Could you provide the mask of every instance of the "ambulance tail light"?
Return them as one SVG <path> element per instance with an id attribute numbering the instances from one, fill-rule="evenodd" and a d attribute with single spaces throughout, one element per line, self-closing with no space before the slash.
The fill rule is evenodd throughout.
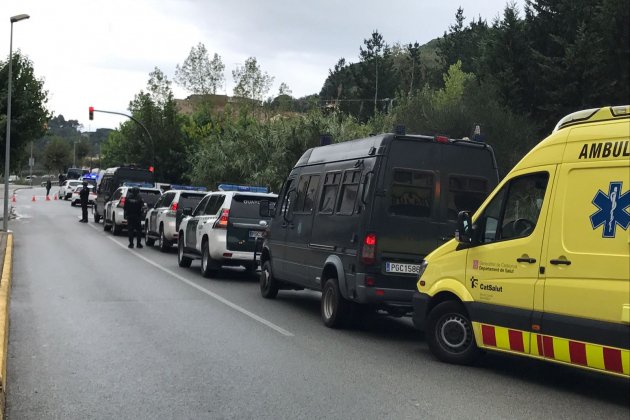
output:
<path id="1" fill-rule="evenodd" d="M 364 240 L 361 255 L 361 261 L 367 265 L 371 265 L 375 263 L 376 259 L 376 255 L 377 237 L 375 233 L 369 233 L 365 236 Z"/>
<path id="2" fill-rule="evenodd" d="M 121 197 L 121 200 L 120 198 L 118 205 L 116 206 L 120 208 L 124 207 L 126 199 L 126 197 Z"/>
<path id="3" fill-rule="evenodd" d="M 229 209 L 222 209 L 221 211 L 221 215 L 218 220 L 217 220 L 213 226 L 213 228 L 218 229 L 227 229 L 228 225 L 229 217 Z"/>

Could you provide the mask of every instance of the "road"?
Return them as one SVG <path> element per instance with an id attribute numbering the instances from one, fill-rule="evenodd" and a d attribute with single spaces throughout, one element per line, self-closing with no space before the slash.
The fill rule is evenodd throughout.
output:
<path id="1" fill-rule="evenodd" d="M 409 320 L 375 316 L 353 330 L 332 330 L 321 325 L 317 292 L 282 292 L 274 302 L 260 298 L 257 281 L 237 272 L 225 273 L 219 280 L 200 277 L 198 261 L 189 269 L 178 268 L 175 250 L 167 255 L 155 249 L 127 250 L 127 239 L 103 232 L 101 224 L 78 224 L 80 209 L 61 201 L 31 201 L 32 190 L 19 192 L 16 205 L 19 218 L 10 224 L 15 233 L 15 248 L 8 369 L 7 411 L 9 419 L 167 418 L 254 419 L 344 419 L 505 418 L 628 419 L 630 412 L 630 382 L 544 362 L 489 354 L 472 368 L 441 364 L 431 355 L 421 334 L 413 329 Z M 34 189 L 41 197 L 44 189 Z"/>

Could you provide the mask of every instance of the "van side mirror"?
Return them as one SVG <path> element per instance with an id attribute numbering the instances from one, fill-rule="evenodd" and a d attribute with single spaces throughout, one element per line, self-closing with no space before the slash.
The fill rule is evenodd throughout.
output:
<path id="1" fill-rule="evenodd" d="M 266 218 L 275 216 L 275 203 L 273 203 L 268 200 L 261 200 L 260 203 L 259 211 L 259 215 Z"/>
<path id="2" fill-rule="evenodd" d="M 191 216 L 193 211 L 193 209 L 189 207 L 187 207 L 182 210 L 182 214 L 185 216 Z"/>
<path id="3" fill-rule="evenodd" d="M 468 244 L 472 244 L 473 240 L 473 229 L 472 225 L 471 216 L 469 212 L 465 211 L 461 211 L 458 215 L 457 225 L 457 229 L 455 233 L 455 237 L 459 243 Z"/>

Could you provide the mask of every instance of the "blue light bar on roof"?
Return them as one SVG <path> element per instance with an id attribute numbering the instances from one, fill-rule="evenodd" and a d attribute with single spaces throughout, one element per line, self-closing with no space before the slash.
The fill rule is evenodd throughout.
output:
<path id="1" fill-rule="evenodd" d="M 202 192 L 207 191 L 207 188 L 205 187 L 188 186 L 184 185 L 171 185 L 171 189 L 176 190 L 196 191 L 200 191 Z"/>
<path id="2" fill-rule="evenodd" d="M 150 188 L 154 188 L 154 184 L 153 183 L 145 182 L 134 182 L 124 181 L 122 185 L 126 187 L 135 187 Z"/>
<path id="3" fill-rule="evenodd" d="M 221 184 L 218 186 L 218 190 L 223 191 L 232 191 L 245 192 L 268 193 L 269 191 L 268 187 L 254 186 L 245 186 L 229 184 Z"/>
<path id="4" fill-rule="evenodd" d="M 83 175 L 82 179 L 87 180 L 96 180 L 98 176 L 99 175 L 92 173 L 87 174 Z"/>

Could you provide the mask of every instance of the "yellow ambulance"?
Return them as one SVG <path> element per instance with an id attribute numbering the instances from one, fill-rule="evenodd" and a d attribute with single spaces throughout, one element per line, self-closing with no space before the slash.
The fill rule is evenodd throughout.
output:
<path id="1" fill-rule="evenodd" d="M 585 110 L 568 115 L 559 122 L 551 135 L 534 147 L 513 169 L 490 195 L 475 214 L 460 213 L 456 237 L 427 256 L 422 266 L 414 298 L 414 325 L 425 330 L 430 350 L 442 361 L 464 364 L 471 363 L 482 349 L 532 357 L 625 377 L 630 375 L 630 105 Z"/>

